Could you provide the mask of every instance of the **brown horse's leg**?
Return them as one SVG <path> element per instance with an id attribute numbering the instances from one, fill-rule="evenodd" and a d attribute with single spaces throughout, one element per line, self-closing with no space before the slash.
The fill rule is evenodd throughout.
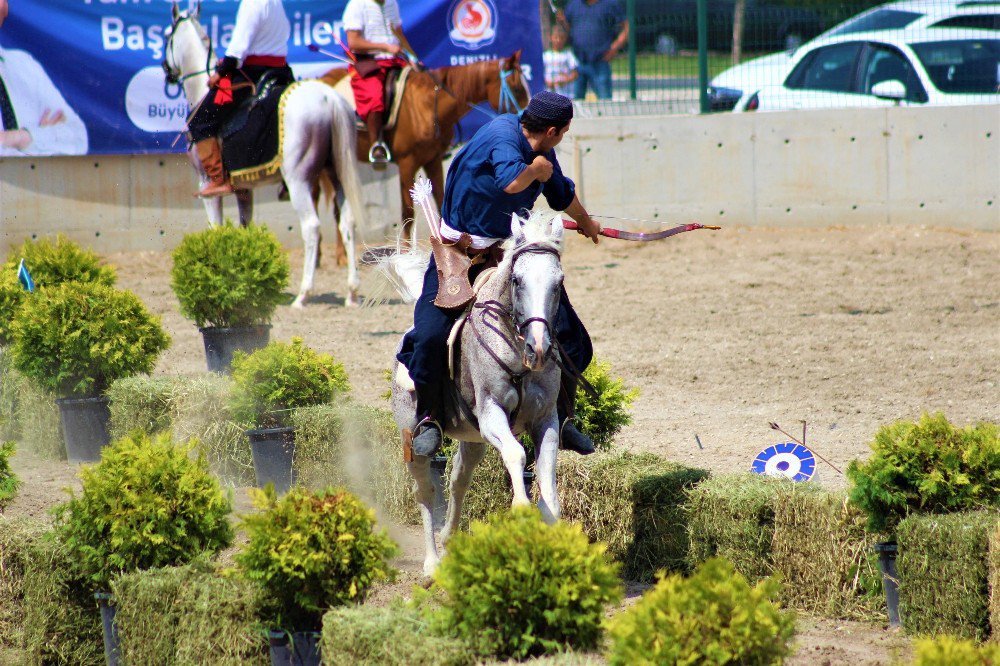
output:
<path id="1" fill-rule="evenodd" d="M 443 204 L 444 184 L 444 175 L 443 170 L 442 157 L 439 155 L 424 165 L 424 169 L 432 185 L 434 198 L 439 210 Z"/>

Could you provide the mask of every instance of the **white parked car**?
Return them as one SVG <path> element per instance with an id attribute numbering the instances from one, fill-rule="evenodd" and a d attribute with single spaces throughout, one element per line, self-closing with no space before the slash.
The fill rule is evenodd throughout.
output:
<path id="1" fill-rule="evenodd" d="M 780 85 L 788 75 L 794 55 L 812 47 L 816 41 L 840 35 L 888 30 L 952 27 L 1000 31 L 1000 5 L 994 0 L 898 0 L 867 10 L 837 25 L 796 49 L 762 56 L 727 69 L 711 80 L 708 93 L 712 111 L 744 110 L 749 99 L 757 91 L 768 86 Z"/>
<path id="2" fill-rule="evenodd" d="M 813 41 L 793 56 L 790 72 L 782 85 L 764 87 L 749 98 L 745 110 L 752 111 L 882 106 L 1000 104 L 1000 33 L 990 30 L 943 28 L 905 28 L 896 30 L 844 34 Z"/>

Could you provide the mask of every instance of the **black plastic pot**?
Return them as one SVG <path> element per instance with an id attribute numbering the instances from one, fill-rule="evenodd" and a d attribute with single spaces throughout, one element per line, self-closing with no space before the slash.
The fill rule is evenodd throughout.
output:
<path id="1" fill-rule="evenodd" d="M 270 657 L 272 666 L 320 666 L 319 640 L 320 632 L 294 632 L 290 635 L 282 631 L 270 631 L 269 636 Z"/>
<path id="2" fill-rule="evenodd" d="M 244 351 L 249 353 L 266 346 L 269 341 L 270 325 L 260 325 L 248 327 L 204 327 L 199 329 L 202 334 L 205 348 L 208 370 L 214 372 L 229 373 L 234 351 Z"/>
<path id="3" fill-rule="evenodd" d="M 111 593 L 95 593 L 94 597 L 97 601 L 101 614 L 103 634 L 103 640 L 107 666 L 118 666 L 120 657 L 118 632 L 115 620 L 116 612 L 116 607 L 113 602 Z"/>
<path id="4" fill-rule="evenodd" d="M 293 466 L 295 446 L 293 427 L 280 427 L 278 428 L 254 429 L 245 431 L 249 438 L 257 485 L 262 488 L 268 483 L 273 483 L 276 491 L 280 494 L 288 491 L 295 482 L 296 476 Z"/>
<path id="5" fill-rule="evenodd" d="M 110 418 L 109 399 L 103 396 L 84 398 L 65 398 L 56 400 L 60 414 L 68 460 L 74 463 L 99 461 L 101 449 L 109 443 L 110 439 L 108 428 Z"/>
<path id="6" fill-rule="evenodd" d="M 878 564 L 882 579 L 886 598 L 889 627 L 900 627 L 898 584 L 899 579 L 896 569 L 896 559 L 898 551 L 898 544 L 891 542 L 876 543 L 873 548 L 878 555 Z"/>

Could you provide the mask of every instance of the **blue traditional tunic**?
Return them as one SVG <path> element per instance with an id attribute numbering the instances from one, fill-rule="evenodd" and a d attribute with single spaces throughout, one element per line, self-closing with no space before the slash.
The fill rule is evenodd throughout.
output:
<path id="1" fill-rule="evenodd" d="M 563 210 L 572 203 L 575 193 L 574 183 L 564 176 L 552 149 L 543 155 L 553 164 L 553 174 L 546 183 L 534 182 L 521 192 L 514 194 L 505 193 L 503 189 L 516 179 L 537 155 L 524 136 L 517 115 L 501 115 L 481 128 L 453 160 L 448 171 L 442 210 L 442 236 L 456 241 L 461 232 L 472 234 L 476 248 L 486 247 L 510 237 L 511 213 L 530 211 L 539 195 L 544 194 L 549 205 L 556 210 Z M 438 290 L 437 270 L 433 254 L 424 279 L 423 290 L 415 305 L 414 326 L 405 336 L 397 359 L 406 366 L 413 381 L 420 387 L 441 384 L 447 377 L 447 338 L 454 322 L 461 314 L 461 310 L 444 310 L 433 304 Z M 593 353 L 590 338 L 570 303 L 564 288 L 554 326 L 557 338 L 574 365 L 582 372 L 590 363 Z M 469 271 L 472 280 L 481 268 L 480 264 Z"/>

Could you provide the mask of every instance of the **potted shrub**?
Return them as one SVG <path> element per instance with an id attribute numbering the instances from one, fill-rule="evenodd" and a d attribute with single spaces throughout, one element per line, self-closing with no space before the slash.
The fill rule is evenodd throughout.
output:
<path id="1" fill-rule="evenodd" d="M 246 577 L 260 585 L 264 593 L 264 620 L 271 627 L 270 638 L 272 664 L 320 664 L 317 644 L 323 614 L 331 607 L 362 602 L 373 582 L 392 578 L 394 573 L 387 561 L 398 553 L 396 546 L 383 531 L 376 531 L 374 512 L 346 490 L 327 489 L 317 492 L 295 487 L 280 499 L 271 485 L 251 492 L 257 512 L 243 517 L 241 522 L 249 540 L 235 559 Z"/>
<path id="2" fill-rule="evenodd" d="M 36 289 L 52 287 L 68 282 L 92 282 L 114 287 L 116 279 L 115 271 L 111 266 L 102 265 L 99 257 L 93 252 L 80 248 L 77 244 L 60 234 L 53 239 L 45 238 L 36 241 L 30 240 L 9 252 L 7 260 L 0 269 L 0 347 L 10 343 L 11 325 L 18 309 L 29 294 L 16 277 L 22 258 L 29 270 Z"/>
<path id="3" fill-rule="evenodd" d="M 289 276 L 289 261 L 274 234 L 265 226 L 235 227 L 229 222 L 221 226 L 186 235 L 173 253 L 172 288 L 179 301 L 181 313 L 194 321 L 203 336 L 209 371 L 228 372 L 235 350 L 251 351 L 264 347 L 269 340 L 270 320 L 282 298 Z"/>
<path id="4" fill-rule="evenodd" d="M 434 575 L 435 586 L 443 592 L 442 606 L 434 612 L 436 623 L 448 634 L 467 642 L 479 656 L 518 660 L 571 649 L 585 651 L 595 649 L 601 642 L 606 611 L 622 597 L 619 565 L 606 558 L 606 544 L 591 544 L 579 524 L 560 522 L 550 526 L 544 523 L 538 510 L 532 507 L 518 507 L 511 511 L 494 514 L 487 523 L 475 521 L 470 531 L 455 533 Z"/>
<path id="5" fill-rule="evenodd" d="M 2 515 L 6 506 L 14 499 L 20 486 L 20 481 L 10 466 L 10 459 L 13 455 L 15 450 L 15 446 L 13 442 L 8 442 L 4 443 L 0 443 L 0 515 Z"/>
<path id="6" fill-rule="evenodd" d="M 97 283 L 67 282 L 55 287 L 43 288 L 24 301 L 13 324 L 13 344 L 10 350 L 14 366 L 25 376 L 60 397 L 55 402 L 59 405 L 68 459 L 73 462 L 98 460 L 101 446 L 108 444 L 109 406 L 103 391 L 116 379 L 152 371 L 159 354 L 167 348 L 170 340 L 159 322 L 133 293 Z"/>
<path id="7" fill-rule="evenodd" d="M 886 593 L 890 625 L 899 626 L 897 577 L 895 569 L 896 544 L 894 533 L 899 523 L 910 513 L 946 513 L 1000 505 L 1000 431 L 995 424 L 984 423 L 962 428 L 954 427 L 941 412 L 933 415 L 923 414 L 918 422 L 902 421 L 882 427 L 871 442 L 872 455 L 866 462 L 852 461 L 846 472 L 851 485 L 849 498 L 867 514 L 867 528 L 874 533 L 888 535 L 889 539 L 875 545 Z"/>
<path id="8" fill-rule="evenodd" d="M 114 625 L 114 604 L 108 591 L 111 578 L 120 574 L 145 569 L 186 564 L 203 553 L 213 554 L 231 545 L 234 533 L 228 519 L 231 512 L 231 499 L 223 492 L 202 455 L 193 456 L 196 440 L 178 446 L 171 443 L 169 434 L 163 433 L 154 438 L 139 432 L 118 440 L 104 450 L 98 464 L 81 468 L 81 492 L 53 509 L 56 535 L 82 576 L 96 593 L 105 631 L 105 646 L 109 664 L 117 662 L 117 637 Z"/>
<path id="9" fill-rule="evenodd" d="M 231 396 L 233 417 L 236 421 L 251 426 L 247 431 L 258 485 L 262 487 L 272 482 L 280 493 L 287 491 L 295 481 L 293 468 L 294 446 L 294 429 L 289 426 L 291 411 L 296 408 L 328 403 L 338 394 L 349 390 L 346 372 L 330 355 L 318 353 L 304 345 L 301 338 L 293 338 L 290 343 L 274 342 L 250 354 L 235 352 L 232 365 L 233 389 Z"/>

